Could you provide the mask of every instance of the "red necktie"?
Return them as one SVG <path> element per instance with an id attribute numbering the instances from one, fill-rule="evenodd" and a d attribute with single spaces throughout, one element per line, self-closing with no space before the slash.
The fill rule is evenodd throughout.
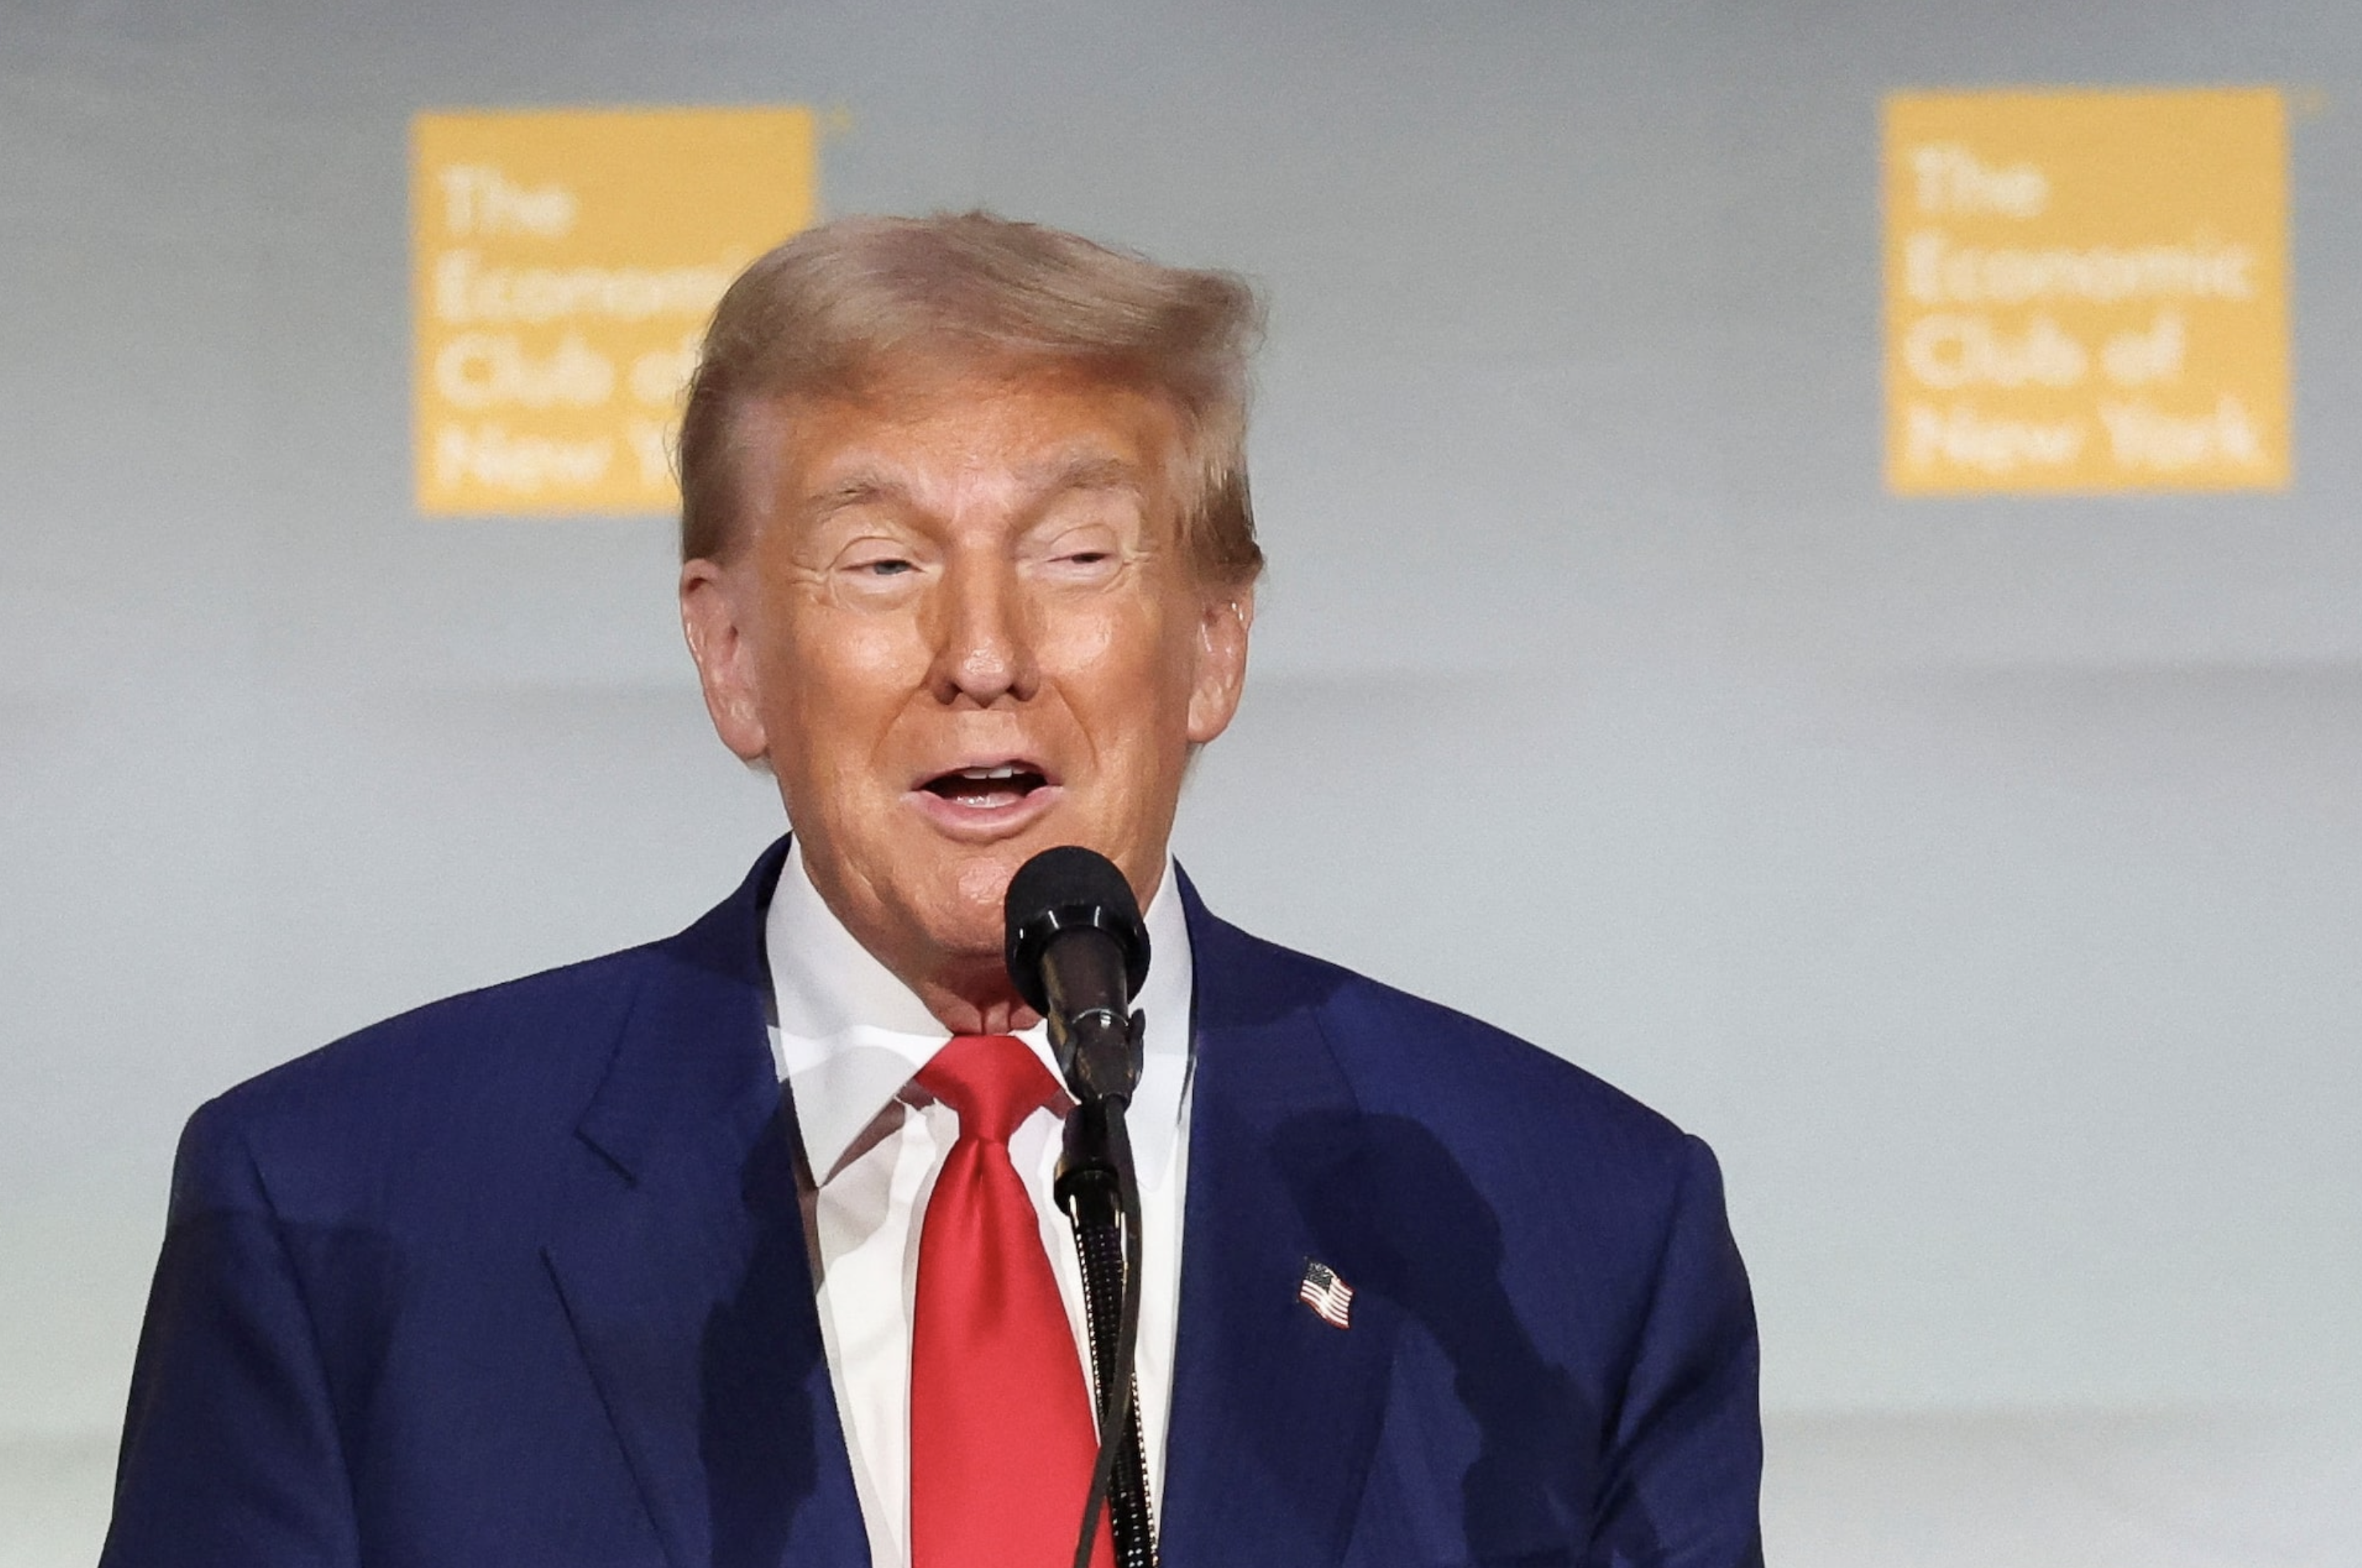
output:
<path id="1" fill-rule="evenodd" d="M 1060 1095 L 1055 1080 L 1023 1042 L 1003 1035 L 955 1036 L 917 1077 L 917 1082 L 958 1114 L 958 1137 L 939 1174 L 922 1221 L 912 1332 L 911 1449 L 911 1545 L 913 1568 L 1054 1568 L 1071 1562 L 1097 1445 L 1095 1422 L 1075 1340 L 1041 1236 L 1036 1210 L 1010 1160 L 1006 1142 L 1018 1124 Z M 1096 1568 L 1112 1568 L 1110 1536 L 1103 1516 L 1093 1557 Z"/>

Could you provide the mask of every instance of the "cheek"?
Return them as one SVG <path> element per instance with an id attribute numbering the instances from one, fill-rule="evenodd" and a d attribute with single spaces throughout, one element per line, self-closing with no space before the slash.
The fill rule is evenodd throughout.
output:
<path id="1" fill-rule="evenodd" d="M 1120 783 L 1129 790 L 1153 791 L 1164 787 L 1164 774 L 1185 755 L 1196 673 L 1195 647 L 1186 624 L 1154 602 L 1108 607 L 1067 642 L 1064 685 L 1071 706 L 1092 738 L 1093 751 L 1111 762 L 1121 757 Z"/>
<path id="2" fill-rule="evenodd" d="M 1080 612 L 1057 617 L 1053 641 L 1057 650 L 1056 662 L 1068 684 L 1091 690 L 1099 703 L 1137 703 L 1149 693 L 1161 703 L 1175 687 L 1189 684 L 1188 646 L 1176 633 L 1175 624 L 1157 603 L 1119 600 L 1098 602 Z"/>
<path id="3" fill-rule="evenodd" d="M 913 689 L 913 638 L 907 628 L 807 608 L 787 622 L 787 634 L 773 641 L 764 660 L 766 720 L 774 740 L 775 766 L 790 762 L 803 777 L 856 780 Z"/>

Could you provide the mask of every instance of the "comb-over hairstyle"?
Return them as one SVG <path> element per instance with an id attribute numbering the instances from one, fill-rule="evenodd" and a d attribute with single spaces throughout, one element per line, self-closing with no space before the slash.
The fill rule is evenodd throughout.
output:
<path id="1" fill-rule="evenodd" d="M 805 231 L 752 263 L 726 292 L 708 329 L 690 389 L 679 442 L 683 559 L 726 559 L 744 541 L 739 461 L 744 413 L 788 398 L 855 396 L 900 366 L 977 362 L 1079 370 L 1163 397 L 1178 417 L 1182 436 L 1175 487 L 1182 503 L 1182 537 L 1203 581 L 1227 589 L 1247 586 L 1261 573 L 1245 464 L 1247 361 L 1261 335 L 1261 309 L 1252 287 L 1231 272 L 1172 268 L 1062 231 L 977 211 L 920 217 L 849 216 Z"/>

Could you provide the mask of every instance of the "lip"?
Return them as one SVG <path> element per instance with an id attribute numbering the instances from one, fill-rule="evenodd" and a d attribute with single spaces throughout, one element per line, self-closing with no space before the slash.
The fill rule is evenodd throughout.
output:
<path id="1" fill-rule="evenodd" d="M 1063 800 L 1065 790 L 1055 773 L 1042 763 L 1020 755 L 961 760 L 930 771 L 907 791 L 905 799 L 942 834 L 959 842 L 979 844 L 997 842 L 1021 834 L 1037 823 Z M 975 806 L 937 794 L 925 787 L 929 781 L 966 769 L 988 769 L 1005 766 L 1014 767 L 1043 778 L 1044 782 L 1023 796 L 1001 805 Z"/>
<path id="2" fill-rule="evenodd" d="M 977 807 L 943 797 L 922 788 L 909 791 L 905 799 L 945 836 L 966 843 L 990 843 L 1015 836 L 1040 821 L 1064 798 L 1063 787 L 1046 783 L 1007 805 Z"/>

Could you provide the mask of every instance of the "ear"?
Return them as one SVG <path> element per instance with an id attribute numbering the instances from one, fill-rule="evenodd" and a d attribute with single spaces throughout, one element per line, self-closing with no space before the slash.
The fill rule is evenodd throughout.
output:
<path id="1" fill-rule="evenodd" d="M 752 596 L 727 566 L 701 558 L 687 562 L 682 569 L 679 594 L 683 630 L 699 673 L 708 712 L 722 741 L 741 759 L 753 764 L 767 755 L 767 736 L 762 718 L 754 644 L 745 619 L 752 605 Z"/>
<path id="2" fill-rule="evenodd" d="M 1225 731 L 1238 709 L 1243 687 L 1254 608 L 1253 589 L 1252 585 L 1210 594 L 1204 603 L 1198 626 L 1197 675 L 1188 710 L 1188 741 L 1196 746 L 1209 743 Z"/>

